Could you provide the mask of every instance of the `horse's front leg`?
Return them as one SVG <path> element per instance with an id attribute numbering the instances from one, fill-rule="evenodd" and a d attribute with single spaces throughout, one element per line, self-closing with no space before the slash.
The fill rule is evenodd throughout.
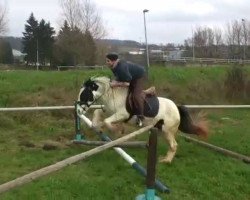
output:
<path id="1" fill-rule="evenodd" d="M 104 111 L 101 109 L 96 109 L 93 113 L 93 119 L 92 117 L 93 126 L 98 128 L 98 129 L 102 127 L 103 125 L 103 124 L 102 120 L 104 115 Z"/>
<path id="2" fill-rule="evenodd" d="M 128 115 L 125 110 L 125 112 L 120 111 L 122 112 L 118 112 L 109 117 L 105 119 L 104 120 L 104 125 L 111 131 L 115 133 L 122 134 L 124 133 L 124 127 L 122 126 L 122 122 L 129 117 L 129 113 Z"/>

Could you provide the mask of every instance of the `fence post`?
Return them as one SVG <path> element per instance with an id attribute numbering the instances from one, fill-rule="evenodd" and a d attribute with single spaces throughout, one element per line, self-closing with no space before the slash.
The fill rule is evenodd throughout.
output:
<path id="1" fill-rule="evenodd" d="M 157 149 L 157 134 L 158 130 L 155 128 L 154 128 L 150 130 L 151 132 L 149 138 L 147 164 L 146 188 L 146 190 L 145 194 L 142 194 L 136 197 L 136 200 L 162 200 L 157 196 L 155 194 L 155 175 L 156 167 Z"/>
<path id="2" fill-rule="evenodd" d="M 84 135 L 82 133 L 81 135 L 80 124 L 80 119 L 77 112 L 78 112 L 77 107 L 78 103 L 76 101 L 74 106 L 75 106 L 74 112 L 75 122 L 75 133 L 76 133 L 75 137 L 76 141 L 82 141 L 80 140 L 84 139 Z"/>

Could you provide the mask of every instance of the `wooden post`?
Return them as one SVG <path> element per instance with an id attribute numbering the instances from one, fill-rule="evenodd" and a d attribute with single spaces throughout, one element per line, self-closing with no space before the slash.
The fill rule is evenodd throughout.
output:
<path id="1" fill-rule="evenodd" d="M 158 131 L 156 128 L 152 128 L 154 129 L 151 129 L 151 133 L 149 137 L 148 158 L 147 156 L 147 167 L 146 186 L 146 190 L 145 194 L 140 195 L 136 197 L 136 200 L 162 200 L 157 196 L 155 194 L 155 175 L 156 167 L 157 149 L 157 135 Z"/>
<path id="2" fill-rule="evenodd" d="M 147 165 L 147 170 L 146 185 L 148 189 L 154 189 L 155 179 L 156 162 L 157 152 L 157 130 L 153 129 L 151 129 L 151 133 L 149 137 L 149 146 L 148 150 Z"/>

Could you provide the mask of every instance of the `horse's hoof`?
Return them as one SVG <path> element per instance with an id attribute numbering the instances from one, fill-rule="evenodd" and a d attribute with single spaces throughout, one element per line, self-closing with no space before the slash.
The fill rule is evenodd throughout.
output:
<path id="1" fill-rule="evenodd" d="M 168 158 L 164 157 L 160 157 L 159 160 L 160 163 L 165 163 L 170 164 L 172 160 Z"/>

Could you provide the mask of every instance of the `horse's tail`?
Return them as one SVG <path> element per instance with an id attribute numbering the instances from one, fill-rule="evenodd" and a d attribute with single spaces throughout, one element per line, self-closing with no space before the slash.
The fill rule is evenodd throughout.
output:
<path id="1" fill-rule="evenodd" d="M 208 134 L 208 125 L 207 121 L 204 116 L 198 115 L 196 119 L 194 120 L 192 119 L 190 114 L 185 106 L 177 106 L 180 114 L 180 121 L 179 130 L 185 133 L 189 134 L 193 134 L 206 138 Z"/>

